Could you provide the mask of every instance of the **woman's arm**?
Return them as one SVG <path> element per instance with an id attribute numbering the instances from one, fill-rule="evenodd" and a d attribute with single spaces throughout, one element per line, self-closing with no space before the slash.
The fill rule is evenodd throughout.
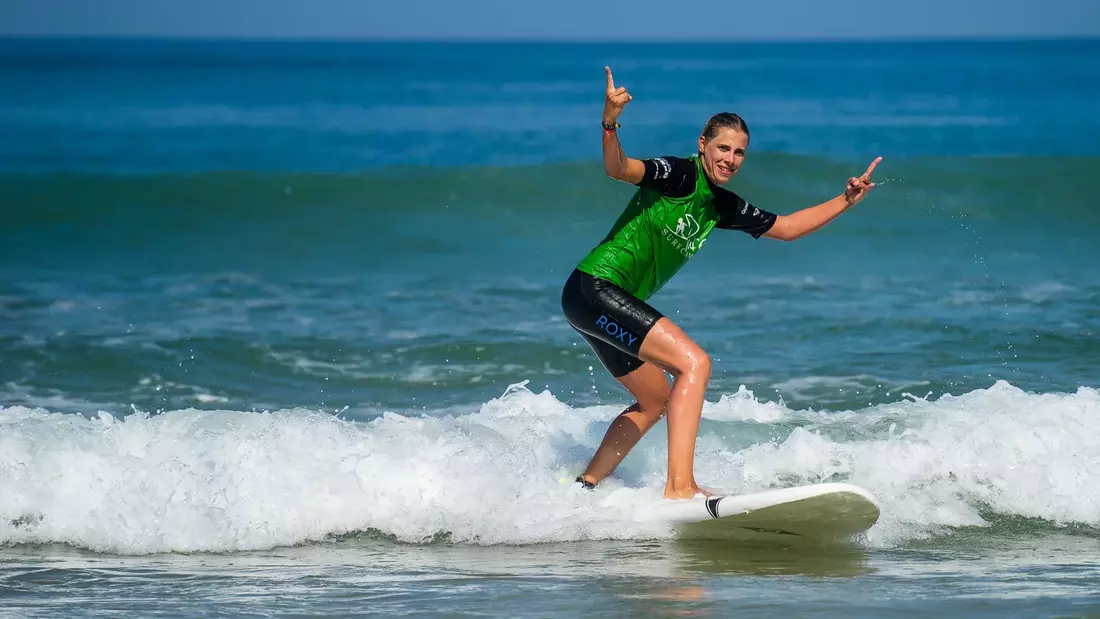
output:
<path id="1" fill-rule="evenodd" d="M 779 215 L 771 228 L 764 236 L 768 238 L 786 241 L 792 241 L 815 231 L 827 224 L 846 210 L 851 206 L 843 194 L 826 202 L 794 212 L 788 215 Z"/>
<path id="2" fill-rule="evenodd" d="M 605 128 L 603 138 L 603 155 L 605 171 L 609 177 L 636 185 L 643 179 L 645 172 L 644 163 L 640 160 L 628 157 L 624 153 L 617 137 L 617 130 L 609 130 Z M 604 121 L 606 125 L 615 124 Z"/>
<path id="3" fill-rule="evenodd" d="M 617 120 L 623 109 L 632 98 L 624 87 L 615 87 L 610 67 L 605 67 L 607 83 L 605 106 L 603 114 L 603 159 L 607 175 L 615 179 L 635 184 L 641 181 L 644 175 L 645 171 L 643 162 L 626 156 L 619 142 L 617 131 L 618 125 Z"/>
<path id="4" fill-rule="evenodd" d="M 827 224 L 849 208 L 860 202 L 875 185 L 870 179 L 871 174 L 881 160 L 881 156 L 872 162 L 866 172 L 860 178 L 853 177 L 849 179 L 845 193 L 820 204 L 797 211 L 791 214 L 778 216 L 775 223 L 764 236 L 774 239 L 792 241 L 815 231 Z"/>

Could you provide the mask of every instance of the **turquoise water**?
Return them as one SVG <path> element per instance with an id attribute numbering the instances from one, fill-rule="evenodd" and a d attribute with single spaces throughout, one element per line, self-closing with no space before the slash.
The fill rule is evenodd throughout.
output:
<path id="1" fill-rule="evenodd" d="M 814 44 L 399 44 L 0 40 L 0 406 L 0 607 L 14 616 L 200 613 L 572 616 L 579 615 L 1073 617 L 1100 613 L 1100 273 L 1093 179 L 1100 173 L 1100 45 L 1097 41 Z M 558 483 L 578 472 L 627 398 L 560 316 L 560 286 L 576 262 L 612 223 L 631 193 L 601 173 L 598 127 L 605 63 L 635 97 L 621 120 L 623 146 L 634 156 L 686 153 L 708 115 L 727 108 L 748 118 L 753 144 L 734 188 L 760 207 L 784 213 L 831 198 L 876 155 L 884 157 L 872 196 L 823 230 L 793 244 L 720 233 L 653 302 L 709 350 L 715 362 L 697 453 L 697 478 L 708 487 L 742 492 L 820 481 L 851 481 L 880 497 L 883 519 L 864 537 L 840 549 L 764 548 L 688 542 L 634 518 L 632 508 L 658 495 L 665 475 L 664 427 L 658 427 L 595 494 Z"/>

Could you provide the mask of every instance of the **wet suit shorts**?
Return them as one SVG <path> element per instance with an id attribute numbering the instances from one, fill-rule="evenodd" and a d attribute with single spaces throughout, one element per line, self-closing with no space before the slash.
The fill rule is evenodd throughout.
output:
<path id="1" fill-rule="evenodd" d="M 653 326 L 664 315 L 645 302 L 615 284 L 575 269 L 564 285 L 562 296 L 562 308 L 569 323 L 586 340 L 602 363 L 614 377 L 619 378 L 640 367 L 644 363 L 638 356 L 642 342 Z"/>

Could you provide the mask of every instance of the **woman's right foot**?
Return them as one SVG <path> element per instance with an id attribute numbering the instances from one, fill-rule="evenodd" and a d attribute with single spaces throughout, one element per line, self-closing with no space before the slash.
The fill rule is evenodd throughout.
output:
<path id="1" fill-rule="evenodd" d="M 677 489 L 674 489 L 666 486 L 664 497 L 666 499 L 691 499 L 699 496 L 710 497 L 714 496 L 713 492 L 705 490 L 693 484 L 693 485 Z"/>

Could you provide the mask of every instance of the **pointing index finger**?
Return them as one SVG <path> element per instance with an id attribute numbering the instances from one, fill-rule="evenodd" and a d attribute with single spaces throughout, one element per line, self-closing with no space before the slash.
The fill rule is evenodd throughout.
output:
<path id="1" fill-rule="evenodd" d="M 878 163 L 882 160 L 882 157 L 877 157 L 870 165 L 864 174 L 862 178 L 865 179 L 869 179 L 872 173 L 876 167 Z"/>
<path id="2" fill-rule="evenodd" d="M 613 91 L 615 88 L 613 79 L 612 72 L 609 66 L 605 66 L 606 75 L 607 81 L 607 87 L 608 91 Z"/>

